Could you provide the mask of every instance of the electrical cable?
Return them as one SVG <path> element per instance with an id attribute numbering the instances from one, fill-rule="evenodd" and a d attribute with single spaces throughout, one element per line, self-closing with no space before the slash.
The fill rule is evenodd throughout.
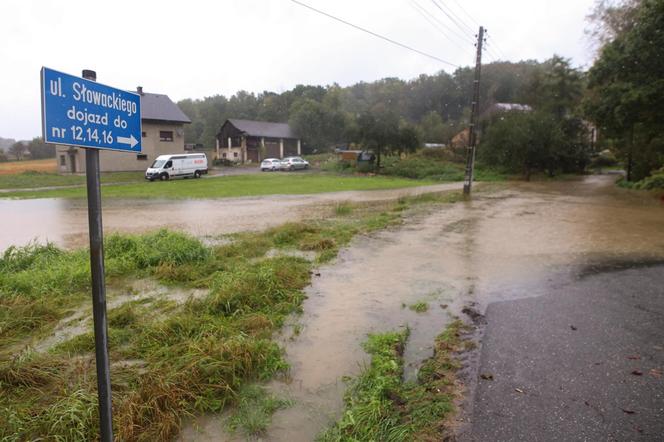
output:
<path id="1" fill-rule="evenodd" d="M 444 36 L 451 42 L 461 49 L 464 49 L 457 41 L 452 39 L 443 29 L 440 22 L 436 18 L 432 16 L 420 5 L 414 0 L 410 0 L 410 4 L 413 9 L 417 12 L 438 31 Z M 467 41 L 463 40 L 463 44 L 471 44 Z M 452 30 L 452 35 L 458 35 L 453 32 Z"/>
<path id="2" fill-rule="evenodd" d="M 349 26 L 395 45 L 435 60 L 453 67 L 459 67 L 459 66 L 448 61 L 442 59 L 438 57 L 419 50 L 369 30 L 327 13 L 297 0 L 290 0 L 290 1 L 308 9 Z"/>

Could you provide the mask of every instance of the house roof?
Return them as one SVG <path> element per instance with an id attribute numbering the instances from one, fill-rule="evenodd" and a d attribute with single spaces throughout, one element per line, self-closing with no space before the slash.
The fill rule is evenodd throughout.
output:
<path id="1" fill-rule="evenodd" d="M 250 136 L 255 136 L 277 138 L 288 138 L 295 139 L 297 138 L 287 123 L 274 123 L 270 122 L 235 119 L 228 119 L 227 122 L 230 122 L 234 127 Z"/>
<path id="2" fill-rule="evenodd" d="M 141 93 L 141 116 L 142 120 L 153 120 L 182 123 L 191 123 L 191 121 L 182 111 L 167 95 L 151 93 Z"/>

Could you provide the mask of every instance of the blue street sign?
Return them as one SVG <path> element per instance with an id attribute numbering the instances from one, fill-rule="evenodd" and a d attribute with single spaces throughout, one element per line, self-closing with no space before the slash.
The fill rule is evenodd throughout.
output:
<path id="1" fill-rule="evenodd" d="M 100 149 L 135 152 L 141 152 L 141 122 L 140 95 L 135 93 L 107 86 L 91 81 L 43 67 L 41 72 L 43 133 L 44 141 L 48 143 Z"/>

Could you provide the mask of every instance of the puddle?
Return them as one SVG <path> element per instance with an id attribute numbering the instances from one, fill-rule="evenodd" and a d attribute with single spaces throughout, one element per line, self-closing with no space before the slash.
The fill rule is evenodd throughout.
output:
<path id="1" fill-rule="evenodd" d="M 488 302 L 540 295 L 549 288 L 563 285 L 578 277 L 578 269 L 609 259 L 625 262 L 631 258 L 664 260 L 664 207 L 646 196 L 622 192 L 612 185 L 614 177 L 592 176 L 577 181 L 511 184 L 509 189 L 477 196 L 471 201 L 458 203 L 411 216 L 403 226 L 366 237 L 356 238 L 335 262 L 320 268 L 307 292 L 303 316 L 294 319 L 295 325 L 284 331 L 281 339 L 291 368 L 288 381 L 272 381 L 269 388 L 296 401 L 292 407 L 277 412 L 264 441 L 310 441 L 340 415 L 343 407 L 344 377 L 357 375 L 368 359 L 361 346 L 368 333 L 384 332 L 408 325 L 412 332 L 405 352 L 406 378 L 414 378 L 423 359 L 431 355 L 434 338 L 456 314 L 461 316 L 464 307 L 470 304 L 479 321 Z M 201 428 L 194 440 L 229 440 L 218 417 L 208 416 L 197 421 Z M 419 301 L 427 302 L 430 308 L 423 314 L 403 307 Z"/>
<path id="2" fill-rule="evenodd" d="M 262 230 L 289 222 L 329 215 L 329 205 L 341 201 L 365 202 L 395 199 L 401 196 L 456 189 L 461 188 L 458 182 L 437 185 L 403 189 L 340 192 L 306 195 L 280 195 L 202 200 L 132 200 L 108 199 L 103 201 L 103 216 L 104 232 L 140 233 L 161 228 L 178 229 L 200 237 L 213 237 L 222 234 Z M 86 246 L 88 242 L 87 202 L 83 199 L 48 199 L 14 200 L 0 198 L 0 252 L 12 245 L 21 246 L 33 241 L 45 242 L 50 241 L 67 248 Z"/>

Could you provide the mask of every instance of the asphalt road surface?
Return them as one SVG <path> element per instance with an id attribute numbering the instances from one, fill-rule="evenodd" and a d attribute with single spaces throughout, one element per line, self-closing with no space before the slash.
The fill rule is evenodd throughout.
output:
<path id="1" fill-rule="evenodd" d="M 664 440 L 664 263 L 643 263 L 631 269 L 621 269 L 621 265 L 598 266 L 581 273 L 575 281 L 538 297 L 498 302 L 488 305 L 476 389 L 470 412 L 470 424 L 458 439 L 466 441 L 553 441 Z"/>

